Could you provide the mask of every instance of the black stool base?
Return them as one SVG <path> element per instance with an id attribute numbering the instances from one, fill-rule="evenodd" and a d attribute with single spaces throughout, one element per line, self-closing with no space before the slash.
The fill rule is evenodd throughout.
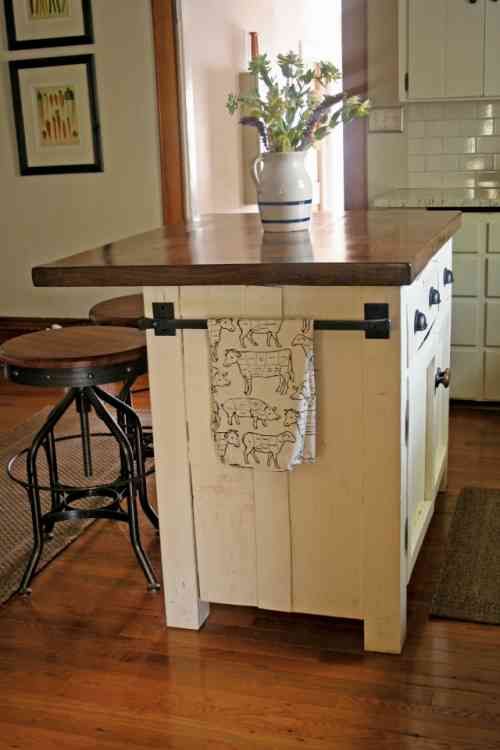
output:
<path id="1" fill-rule="evenodd" d="M 144 438 L 141 423 L 135 411 L 125 402 L 107 393 L 97 386 L 72 387 L 53 410 L 33 440 L 31 447 L 13 457 L 9 463 L 8 471 L 11 478 L 26 488 L 31 508 L 34 544 L 32 553 L 18 590 L 21 595 L 31 593 L 30 584 L 41 556 L 46 539 L 51 535 L 55 524 L 67 520 L 97 518 L 105 518 L 127 523 L 132 547 L 146 578 L 149 590 L 156 591 L 161 588 L 140 540 L 137 501 L 152 525 L 158 530 L 158 516 L 148 501 L 146 480 L 145 457 Z M 69 438 L 55 438 L 54 431 L 56 426 L 74 402 L 80 417 L 81 440 L 84 471 L 86 478 L 92 477 L 92 452 L 89 414 L 92 410 L 118 444 L 120 457 L 120 475 L 114 482 L 90 487 L 76 487 L 63 484 L 59 479 L 56 447 L 58 442 Z M 37 460 L 40 449 L 44 450 L 48 468 L 49 484 L 43 487 L 38 480 Z M 73 503 L 84 498 L 109 498 L 110 502 L 97 508 L 85 509 L 74 507 Z M 14 463 L 22 454 L 26 454 L 27 480 L 23 481 L 13 475 L 12 470 Z M 51 510 L 42 514 L 40 492 L 44 490 L 50 492 Z M 117 419 L 113 418 L 104 405 L 110 406 L 116 411 Z"/>

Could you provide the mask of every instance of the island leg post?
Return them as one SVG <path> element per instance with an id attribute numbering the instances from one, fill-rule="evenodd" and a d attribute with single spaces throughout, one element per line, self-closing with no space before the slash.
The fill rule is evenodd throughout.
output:
<path id="1" fill-rule="evenodd" d="M 167 626 L 191 629 L 199 629 L 209 615 L 209 603 L 201 600 L 199 595 L 192 491 L 189 465 L 182 338 L 181 331 L 174 336 L 156 336 L 151 329 L 147 334 L 148 363 L 155 459 L 161 553 Z M 145 316 L 152 317 L 152 302 L 172 302 L 178 311 L 179 292 L 176 287 L 144 288 Z"/>

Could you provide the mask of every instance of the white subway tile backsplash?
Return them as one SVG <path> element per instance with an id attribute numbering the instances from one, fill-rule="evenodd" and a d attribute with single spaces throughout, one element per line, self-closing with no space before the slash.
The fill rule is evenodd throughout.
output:
<path id="1" fill-rule="evenodd" d="M 439 154 L 443 152 L 443 139 L 439 138 L 428 138 L 420 139 L 422 138 L 412 139 L 410 138 L 408 142 L 409 153 L 410 155 L 417 154 Z"/>
<path id="2" fill-rule="evenodd" d="M 448 154 L 471 154 L 476 152 L 476 139 L 473 137 L 452 137 L 450 138 L 445 138 L 443 151 Z"/>
<path id="3" fill-rule="evenodd" d="M 458 170 L 476 171 L 479 170 L 481 171 L 488 170 L 493 168 L 493 156 L 474 155 L 472 156 L 460 156 L 458 162 Z"/>
<path id="4" fill-rule="evenodd" d="M 456 171 L 458 168 L 458 156 L 444 155 L 437 156 L 425 156 L 425 171 L 432 172 Z"/>
<path id="5" fill-rule="evenodd" d="M 408 151 L 409 155 L 421 154 L 425 154 L 425 139 L 421 138 L 410 138 L 408 141 Z"/>
<path id="6" fill-rule="evenodd" d="M 425 122 L 425 137 L 449 137 L 458 136 L 462 134 L 460 130 L 461 125 L 460 121 L 441 121 L 429 121 Z"/>
<path id="7" fill-rule="evenodd" d="M 412 103 L 407 106 L 408 166 L 408 187 L 413 188 L 474 188 L 486 180 L 490 183 L 500 180 L 500 101 L 451 101 L 447 102 Z"/>
<path id="8" fill-rule="evenodd" d="M 444 187 L 455 188 L 474 188 L 476 184 L 475 176 L 472 176 L 465 173 L 452 173 L 444 174 L 442 183 Z"/>
<path id="9" fill-rule="evenodd" d="M 422 156 L 409 156 L 408 161 L 408 166 L 409 172 L 422 172 L 426 171 L 426 167 L 425 156 Z"/>
<path id="10" fill-rule="evenodd" d="M 477 148 L 478 152 L 487 153 L 500 153 L 500 136 L 492 136 L 490 137 L 482 137 L 478 138 L 477 143 Z"/>
<path id="11" fill-rule="evenodd" d="M 500 118 L 500 101 L 495 101 L 493 102 L 481 102 L 476 103 L 476 117 L 481 118 Z"/>
<path id="12" fill-rule="evenodd" d="M 474 119 L 476 118 L 476 102 L 447 102 L 444 106 L 444 119 L 448 120 L 453 119 L 457 120 Z"/>
<path id="13" fill-rule="evenodd" d="M 442 175 L 438 174 L 416 173 L 409 173 L 408 180 L 408 187 L 413 188 L 438 188 L 442 186 Z"/>
<path id="14" fill-rule="evenodd" d="M 481 136 L 492 135 L 494 130 L 494 121 L 491 119 L 486 119 L 482 120 L 464 120 L 459 123 L 459 135 L 466 136 Z"/>
<path id="15" fill-rule="evenodd" d="M 420 122 L 409 122 L 407 128 L 408 138 L 424 138 L 424 122 L 422 121 Z"/>

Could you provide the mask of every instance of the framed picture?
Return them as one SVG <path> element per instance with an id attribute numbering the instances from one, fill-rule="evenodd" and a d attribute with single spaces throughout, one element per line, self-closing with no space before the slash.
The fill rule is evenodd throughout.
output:
<path id="1" fill-rule="evenodd" d="M 91 8 L 90 0 L 4 0 L 7 36 L 9 49 L 14 50 L 94 43 L 93 34 Z"/>
<path id="2" fill-rule="evenodd" d="M 13 102 L 21 175 L 78 172 L 102 172 L 103 167 L 97 104 L 94 60 L 91 54 L 13 61 L 9 63 L 13 98 Z"/>

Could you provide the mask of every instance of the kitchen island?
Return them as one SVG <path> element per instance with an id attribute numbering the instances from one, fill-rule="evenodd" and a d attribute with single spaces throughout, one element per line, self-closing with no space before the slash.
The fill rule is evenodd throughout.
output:
<path id="1" fill-rule="evenodd" d="M 451 282 L 451 237 L 460 228 L 461 213 L 412 210 L 348 212 L 338 220 L 322 213 L 314 216 L 311 232 L 263 235 L 256 215 L 213 215 L 190 225 L 165 227 L 32 269 L 36 286 L 143 286 L 146 317 L 156 315 L 155 330 L 148 330 L 148 352 L 167 625 L 198 629 L 208 616 L 210 601 L 357 619 L 364 621 L 365 650 L 400 653 L 406 633 L 406 587 L 431 518 L 438 490 L 446 482 Z M 208 333 L 170 322 L 203 321 L 209 318 L 308 318 L 332 324 L 332 330 L 317 330 L 314 335 L 317 376 L 317 460 L 288 472 L 267 472 L 221 464 L 216 457 L 211 432 Z"/>

